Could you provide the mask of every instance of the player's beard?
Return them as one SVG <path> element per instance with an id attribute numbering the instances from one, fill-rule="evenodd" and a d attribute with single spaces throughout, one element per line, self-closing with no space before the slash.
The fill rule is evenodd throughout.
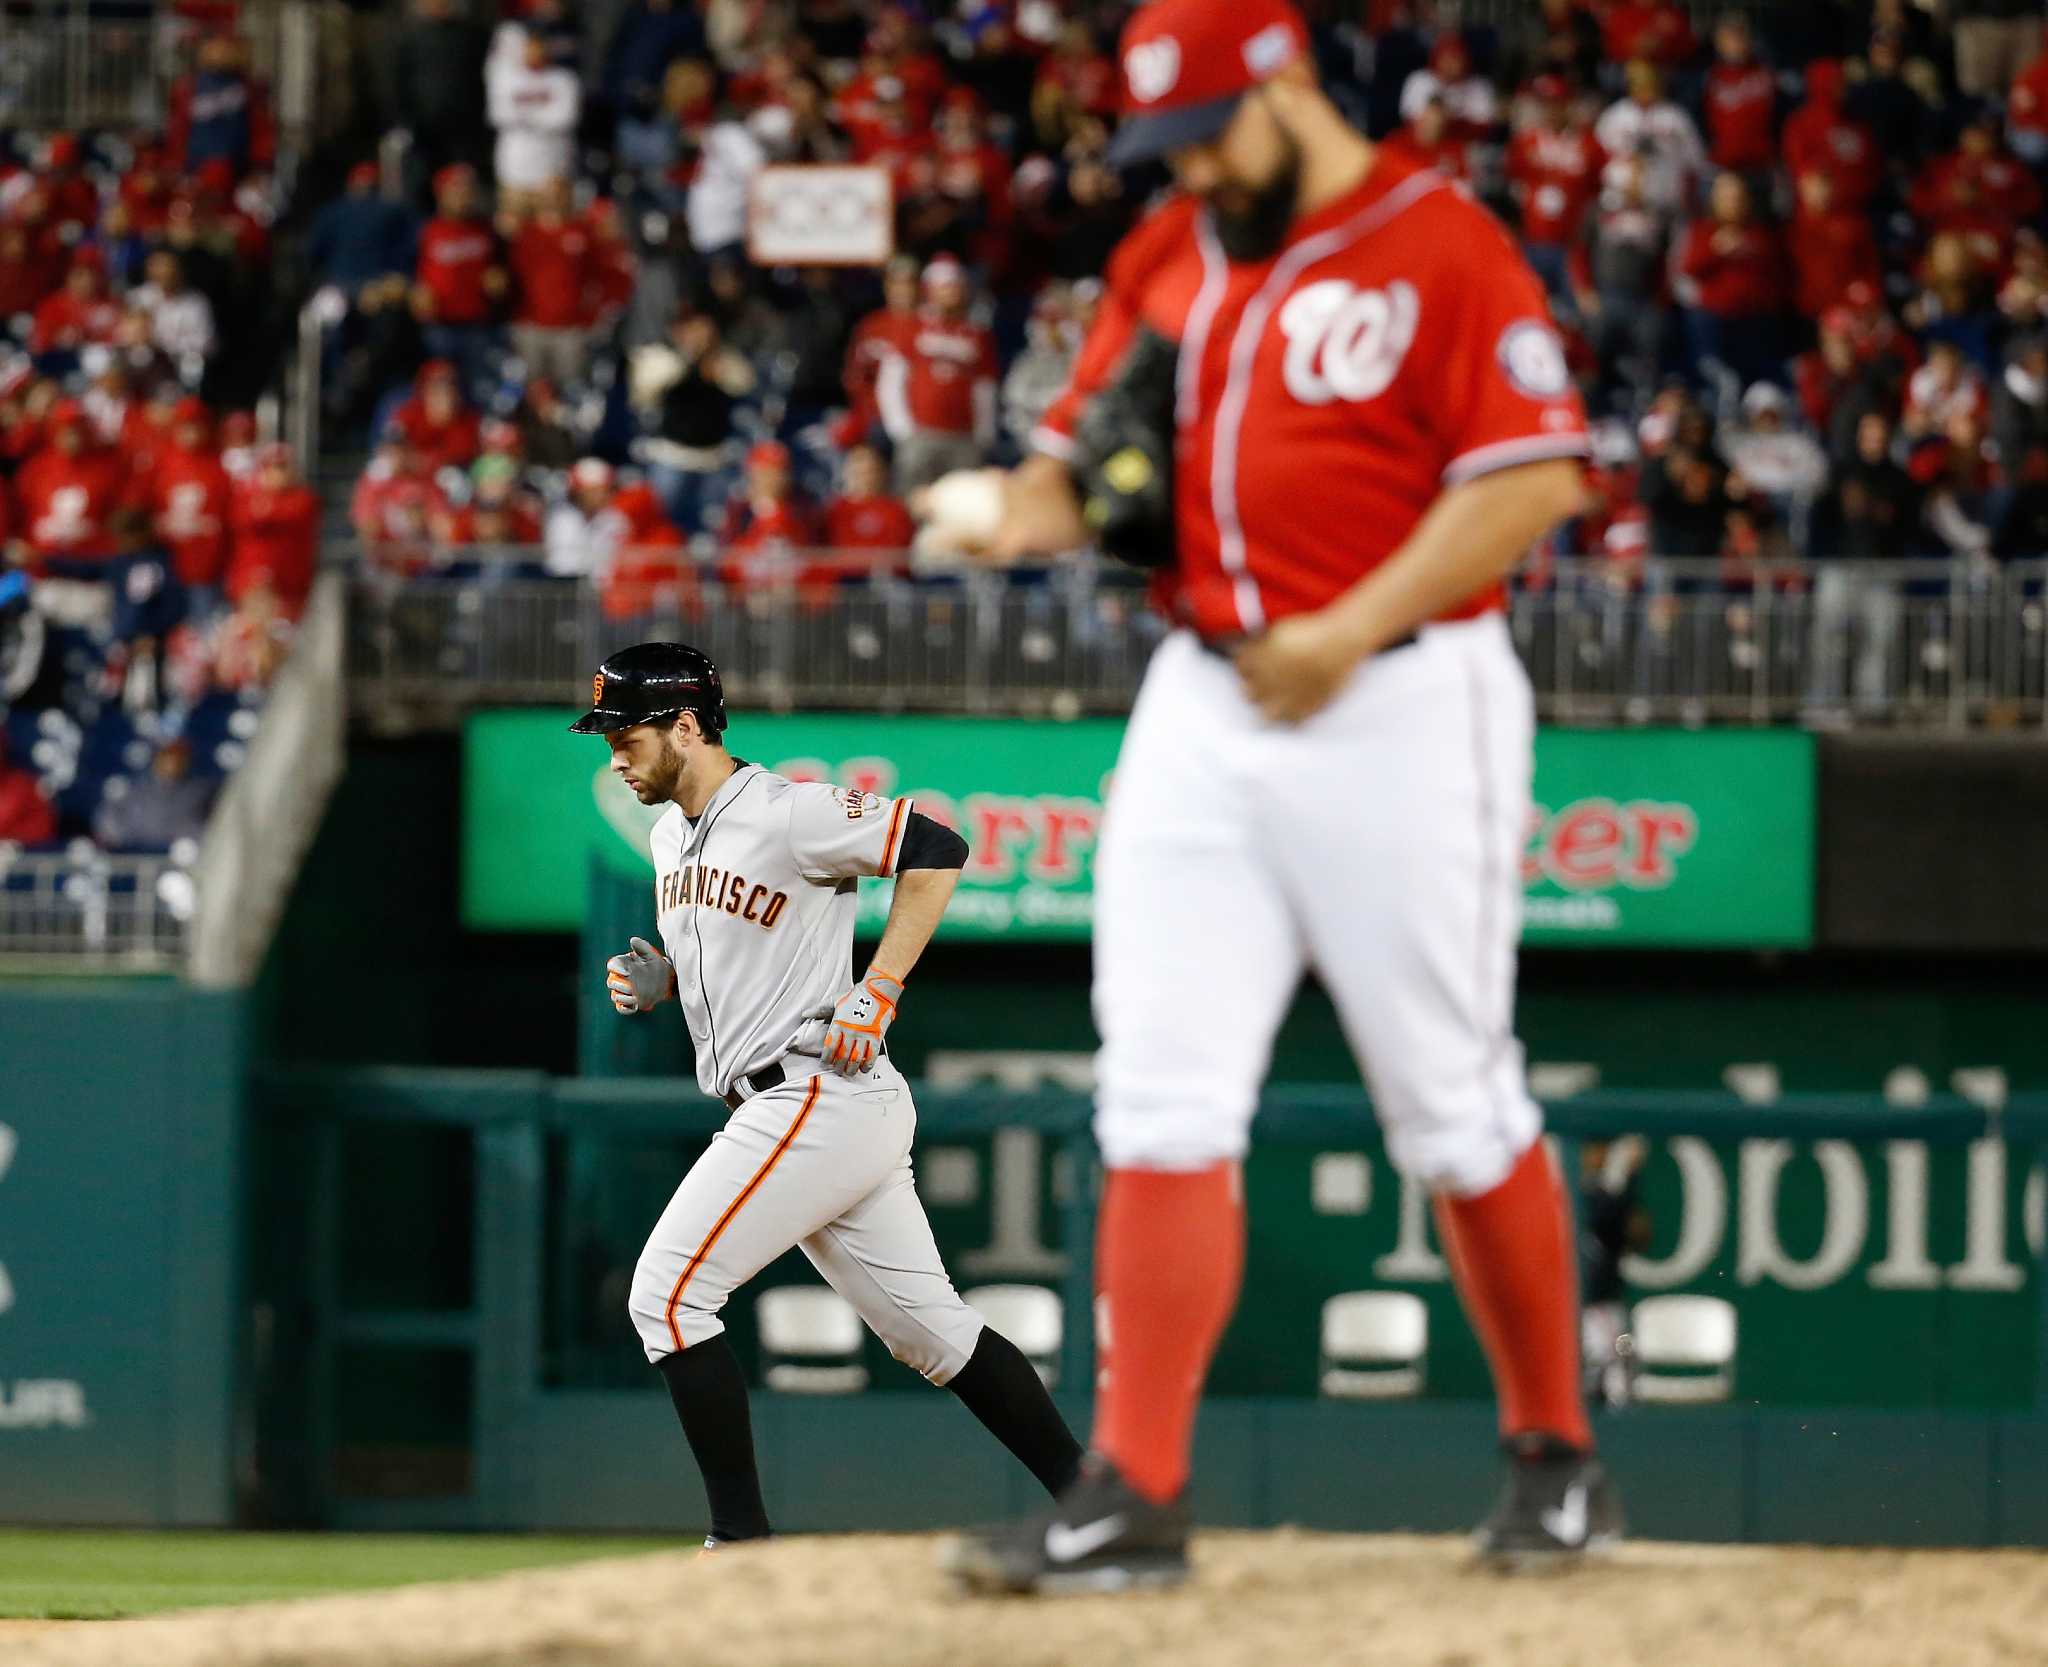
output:
<path id="1" fill-rule="evenodd" d="M 662 737 L 662 756 L 657 766 L 641 779 L 641 798 L 647 804 L 664 804 L 674 799 L 687 763 L 687 755 L 669 734 Z"/>
<path id="2" fill-rule="evenodd" d="M 1292 135 L 1282 131 L 1281 138 L 1286 151 L 1272 178 L 1257 186 L 1233 185 L 1228 192 L 1234 200 L 1228 207 L 1215 193 L 1208 197 L 1208 207 L 1217 239 L 1229 261 L 1254 265 L 1270 258 L 1279 250 L 1293 221 L 1300 185 L 1302 151 Z"/>

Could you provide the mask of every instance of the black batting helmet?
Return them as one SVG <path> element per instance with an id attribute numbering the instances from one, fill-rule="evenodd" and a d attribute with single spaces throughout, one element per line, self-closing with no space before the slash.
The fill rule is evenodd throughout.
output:
<path id="1" fill-rule="evenodd" d="M 607 734 L 642 723 L 671 719 L 684 710 L 695 712 L 707 736 L 715 739 L 726 727 L 725 701 L 718 671 L 710 659 L 695 648 L 680 643 L 652 642 L 631 646 L 607 658 L 594 675 L 592 688 L 593 708 L 569 728 L 576 733 Z"/>

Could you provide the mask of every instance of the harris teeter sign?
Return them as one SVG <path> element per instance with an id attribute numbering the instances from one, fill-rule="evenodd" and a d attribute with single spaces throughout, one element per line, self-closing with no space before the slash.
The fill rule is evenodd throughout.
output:
<path id="1" fill-rule="evenodd" d="M 1537 740 L 1536 807 L 1524 856 L 1527 943 L 1797 948 L 1812 940 L 1815 770 L 1810 736 L 1780 732 L 1544 731 Z M 731 742 L 742 755 L 787 776 L 916 797 L 918 809 L 961 830 L 971 857 L 940 933 L 954 940 L 1082 941 L 1089 931 L 1093 856 L 1123 727 L 1119 721 L 738 714 L 732 718 Z M 629 877 L 652 874 L 646 836 L 656 817 L 610 774 L 608 753 L 552 711 L 479 713 L 465 729 L 463 921 L 482 930 L 576 930 L 581 924 L 591 854 Z M 860 927 L 876 933 L 887 913 L 890 886 L 879 881 L 860 888 Z"/>

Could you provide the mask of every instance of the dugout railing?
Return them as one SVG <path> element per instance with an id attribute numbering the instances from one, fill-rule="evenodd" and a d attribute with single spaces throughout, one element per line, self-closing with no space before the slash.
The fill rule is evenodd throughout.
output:
<path id="1" fill-rule="evenodd" d="M 268 1282 L 292 1296 L 258 1305 L 269 1358 L 287 1365 L 256 1385 L 262 1418 L 299 1465 L 303 1513 L 334 1527 L 629 1528 L 683 1532 L 701 1521 L 701 1495 L 664 1399 L 623 1331 L 616 1344 L 635 1372 L 615 1386 L 567 1383 L 554 1365 L 562 1278 L 597 1277 L 565 1216 L 577 1146 L 665 1142 L 659 1181 L 669 1187 L 727 1114 L 686 1082 L 553 1079 L 532 1073 L 378 1069 L 271 1073 L 258 1078 Z M 1989 1342 L 2034 1365 L 2026 1393 L 1992 1406 L 1958 1390 L 1939 1406 L 1729 1404 L 1603 1414 L 1600 1440 L 1627 1484 L 1635 1530 L 1651 1537 L 1918 1544 L 2048 1543 L 2048 1282 L 2038 1278 L 2044 1205 L 2037 1154 L 2048 1129 L 2048 1094 L 1982 1104 L 1942 1094 L 1905 1108 L 1873 1095 L 1796 1095 L 1758 1105 L 1724 1094 L 1590 1092 L 1547 1106 L 1565 1174 L 1577 1174 L 1581 1143 L 1637 1135 L 1658 1148 L 1740 1149 L 1743 1180 L 1800 1163 L 1825 1178 L 1856 1162 L 1891 1179 L 1885 1204 L 1857 1230 L 1889 1235 L 1863 1286 L 1878 1292 L 1927 1259 L 1927 1227 L 1901 1203 L 1930 1161 L 2004 1197 L 1995 1250 L 2005 1302 L 2025 1319 Z M 1199 1514 L 1209 1522 L 1446 1530 L 1468 1525 L 1485 1501 L 1493 1462 L 1489 1407 L 1481 1397 L 1379 1405 L 1253 1395 L 1204 1402 Z M 779 1522 L 791 1528 L 927 1528 L 1003 1514 L 1029 1504 L 1028 1484 L 946 1398 L 917 1386 L 829 1399 L 756 1392 L 756 1428 Z M 920 1088 L 919 1165 L 941 1148 L 1019 1128 L 1038 1135 L 1058 1181 L 1046 1207 L 1065 1272 L 1061 1402 L 1083 1424 L 1092 1365 L 1091 1256 L 1098 1175 L 1084 1095 Z M 452 1205 L 431 1222 L 442 1252 L 473 1271 L 463 1300 L 418 1307 L 366 1302 L 366 1259 L 403 1257 L 387 1197 L 396 1153 L 423 1139 L 433 1146 Z M 359 1409 L 393 1359 L 434 1351 L 461 1358 L 467 1451 L 424 1460 L 362 1436 Z M 1351 1088 L 1274 1088 L 1265 1096 L 1254 1151 L 1377 1152 L 1365 1103 Z M 1775 1346 L 1800 1352 L 1864 1347 L 1900 1368 L 1913 1345 L 1884 1333 L 1865 1296 Z M 1972 1214 L 1967 1258 L 1928 1274 L 1925 1301 L 1943 1302 L 1992 1251 Z M 1832 1219 L 1780 1272 L 1793 1285 L 1840 1231 Z M 1421 1248 L 1425 1211 L 1389 1190 L 1378 1208 L 1400 1211 Z M 1933 1205 L 1939 1239 L 1961 1233 L 1952 1201 Z M 1285 1293 L 1247 1288 L 1238 1324 Z M 623 1307 L 625 1288 L 616 1271 L 591 1286 Z M 1312 1231 L 1304 1199 L 1287 1231 Z"/>
<path id="2" fill-rule="evenodd" d="M 744 564 L 712 553 L 664 556 L 665 576 L 632 592 L 599 578 L 546 578 L 540 549 L 430 549 L 342 551 L 351 571 L 350 668 L 355 717 L 374 731 L 446 726 L 476 706 L 566 703 L 606 652 L 634 640 L 678 635 L 704 646 L 720 665 L 735 704 L 760 707 L 1069 715 L 1126 711 L 1164 626 L 1145 601 L 1140 576 L 1093 559 L 1011 572 L 910 572 L 907 558 L 808 551 Z M 1840 561 L 1731 565 L 1716 560 L 1565 560 L 1531 565 L 1510 586 L 1510 622 L 1544 721 L 1560 724 L 1897 724 L 1940 729 L 2048 724 L 2048 561 Z"/>

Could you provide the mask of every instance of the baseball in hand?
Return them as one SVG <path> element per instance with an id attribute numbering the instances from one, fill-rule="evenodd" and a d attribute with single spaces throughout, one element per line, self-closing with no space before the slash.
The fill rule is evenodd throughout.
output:
<path id="1" fill-rule="evenodd" d="M 994 468 L 955 471 L 943 476 L 915 498 L 912 508 L 921 515 L 932 538 L 963 550 L 980 550 L 992 544 L 1002 524 L 1004 509 L 1004 471 Z"/>

